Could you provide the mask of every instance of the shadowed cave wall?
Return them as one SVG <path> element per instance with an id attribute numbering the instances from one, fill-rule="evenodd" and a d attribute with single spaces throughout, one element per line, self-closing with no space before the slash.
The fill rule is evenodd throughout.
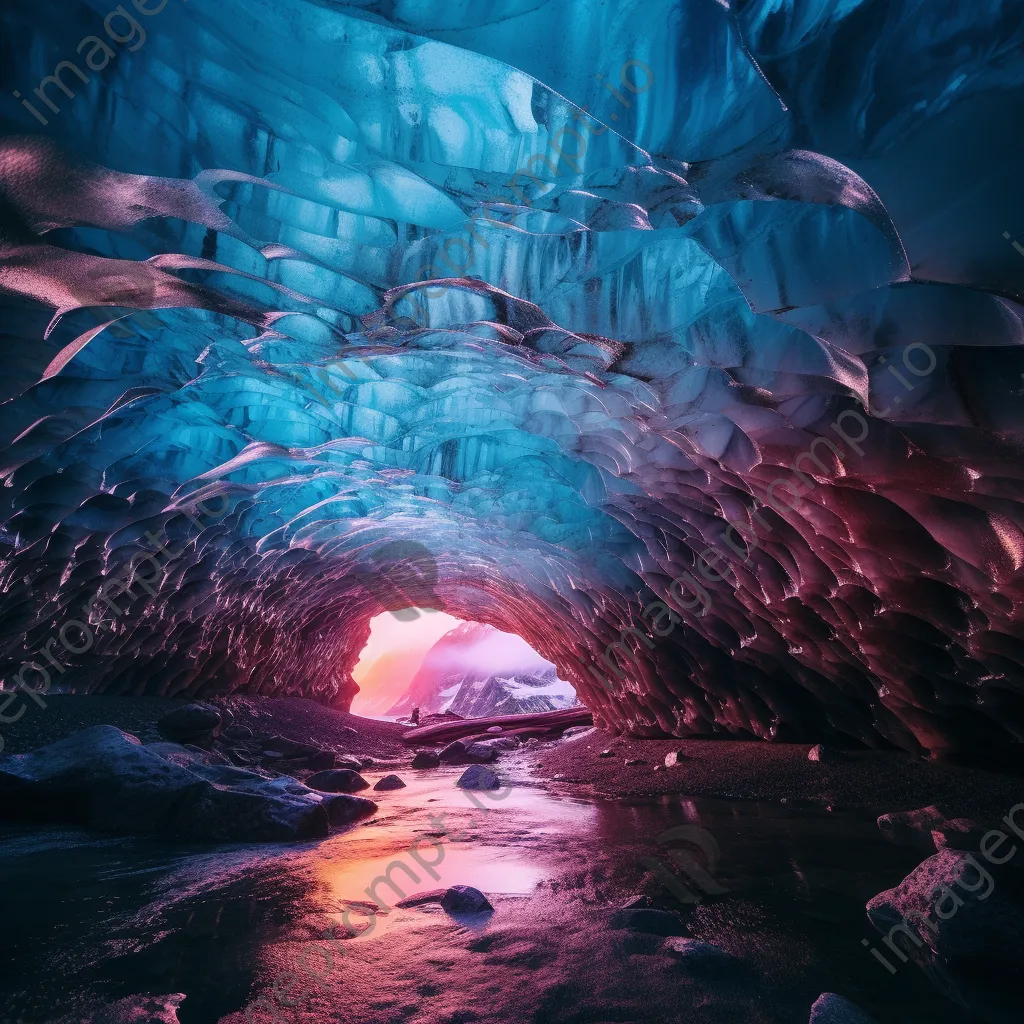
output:
<path id="1" fill-rule="evenodd" d="M 0 119 L 0 290 L 4 352 L 0 664 L 7 685 L 166 695 L 300 694 L 347 708 L 355 689 L 350 673 L 377 613 L 422 602 L 521 636 L 570 680 L 600 723 L 633 733 L 843 740 L 942 754 L 1009 748 L 1024 740 L 1022 321 L 1024 206 L 1020 197 L 1024 5 L 990 0 L 956 9 L 911 0 L 836 4 L 507 0 L 488 5 L 247 0 L 230 8 L 173 1 L 104 32 L 104 4 L 71 3 L 57 25 L 24 0 L 4 8 L 10 60 Z M 75 95 L 33 88 L 97 32 L 115 56 L 62 74 Z"/>

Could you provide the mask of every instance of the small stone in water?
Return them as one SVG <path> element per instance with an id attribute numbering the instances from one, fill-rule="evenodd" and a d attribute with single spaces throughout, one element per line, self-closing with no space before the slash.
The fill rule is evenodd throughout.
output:
<path id="1" fill-rule="evenodd" d="M 377 791 L 392 790 L 403 788 L 407 786 L 400 777 L 394 774 L 390 774 L 383 777 L 372 787 Z"/>
<path id="2" fill-rule="evenodd" d="M 456 783 L 459 788 L 481 790 L 491 790 L 501 788 L 501 782 L 497 774 L 486 766 L 477 764 L 469 766 Z"/>
<path id="3" fill-rule="evenodd" d="M 450 913 L 475 913 L 490 912 L 494 909 L 482 892 L 472 886 L 456 885 L 448 889 L 440 901 L 442 907 Z"/>
<path id="4" fill-rule="evenodd" d="M 369 788 L 369 783 L 357 772 L 347 769 L 332 769 L 313 774 L 306 780 L 306 784 L 309 788 L 327 792 L 344 793 L 350 793 Z"/>

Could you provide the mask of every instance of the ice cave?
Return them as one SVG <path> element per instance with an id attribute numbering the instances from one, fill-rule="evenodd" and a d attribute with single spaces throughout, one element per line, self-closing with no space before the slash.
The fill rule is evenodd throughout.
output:
<path id="1" fill-rule="evenodd" d="M 906 812 L 939 801 L 936 822 L 963 821 L 916 772 L 989 772 L 995 796 L 1019 785 L 1024 740 L 1024 0 L 4 0 L 0 35 L 0 801 L 40 784 L 39 745 L 68 739 L 73 705 L 110 762 L 172 706 L 215 716 L 221 763 L 191 766 L 203 754 L 203 731 L 160 734 L 201 753 L 146 753 L 221 793 L 256 768 L 274 800 L 307 802 L 295 834 L 210 828 L 217 839 L 325 836 L 343 812 L 294 789 L 288 759 L 328 743 L 322 722 L 396 742 L 413 702 L 360 706 L 357 665 L 379 617 L 413 609 L 520 639 L 559 686 L 565 705 L 520 707 L 567 728 L 587 755 L 649 775 L 628 794 L 666 785 L 665 759 L 706 751 L 722 773 L 768 759 L 740 785 L 698 777 L 672 791 L 761 800 L 766 765 L 799 746 L 884 760 L 904 789 L 849 793 L 850 806 Z M 536 995 L 524 1018 L 536 1021 L 675 1020 L 604 992 L 592 1015 L 565 1016 L 584 996 Z M 924 971 L 974 1022 L 1016 1019 L 996 995 L 938 965 L 936 948 Z M 823 1003 L 739 1002 L 703 1020 L 861 1021 Z M 507 1019 L 396 1000 L 382 1009 L 360 988 L 358 1018 L 434 1022 Z M 573 781 L 550 728 L 506 743 L 510 762 Z M 850 989 L 874 1016 L 952 1013 L 925 984 L 875 997 Z M 239 1021 L 251 978 L 184 1002 L 182 1022 Z M 838 770 L 792 785 L 834 810 Z M 34 1017 L 27 995 L 18 1020 L 87 1020 L 57 1004 Z M 913 866 L 868 845 L 867 861 L 898 876 Z M 313 708 L 292 733 L 270 721 L 285 708 Z M 587 819 L 602 835 L 626 835 L 633 819 Z M 407 742 L 460 742 L 448 723 Z M 599 903 L 609 889 L 595 866 L 586 898 Z M 118 998 L 178 988 L 112 986 Z M 91 803 L 77 825 L 110 823 Z M 590 962 L 586 948 L 566 952 L 565 966 Z"/>

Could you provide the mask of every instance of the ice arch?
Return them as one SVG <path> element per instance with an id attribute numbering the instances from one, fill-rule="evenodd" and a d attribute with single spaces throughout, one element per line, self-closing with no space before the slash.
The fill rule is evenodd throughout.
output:
<path id="1" fill-rule="evenodd" d="M 135 34 L 84 85 L 65 68 L 73 100 L 51 82 L 32 111 L 5 93 L 0 161 L 4 321 L 2 661 L 7 683 L 51 681 L 95 691 L 300 693 L 346 705 L 371 616 L 416 600 L 519 634 L 571 681 L 602 723 L 636 732 L 852 738 L 938 752 L 991 748 L 1024 738 L 1020 412 L 1024 262 L 1004 233 L 1024 232 L 1019 192 L 1022 76 L 1022 4 L 1008 0 L 965 3 L 959 16 L 924 0 L 831 3 L 505 0 L 496 4 L 251 0 L 231 6 L 138 3 Z M 9 41 L 12 88 L 28 98 L 110 10 L 98 0 L 68 4 L 58 26 L 33 2 L 13 0 L 2 12 Z"/>

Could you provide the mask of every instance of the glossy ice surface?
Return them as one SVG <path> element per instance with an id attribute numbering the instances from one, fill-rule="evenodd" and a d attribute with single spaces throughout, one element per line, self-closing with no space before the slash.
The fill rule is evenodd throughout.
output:
<path id="1" fill-rule="evenodd" d="M 1022 470 L 1024 210 L 1020 198 L 1024 7 L 1019 0 L 802 0 L 503 0 L 497 3 L 252 0 L 131 5 L 109 59 L 93 45 L 86 83 L 64 68 L 72 100 L 44 78 L 103 27 L 106 4 L 73 2 L 52 18 L 37 2 L 11 0 L 2 11 L 13 84 L 0 105 L 0 279 L 4 329 L 2 654 L 5 678 L 70 687 L 115 692 L 206 693 L 233 688 L 350 701 L 353 668 L 375 613 L 423 603 L 518 634 L 552 662 L 603 722 L 637 732 L 851 737 L 932 752 L 990 749 L 1022 737 Z M 133 599 L 87 606 L 134 558 Z M 627 631 L 612 668 L 598 660 Z"/>

